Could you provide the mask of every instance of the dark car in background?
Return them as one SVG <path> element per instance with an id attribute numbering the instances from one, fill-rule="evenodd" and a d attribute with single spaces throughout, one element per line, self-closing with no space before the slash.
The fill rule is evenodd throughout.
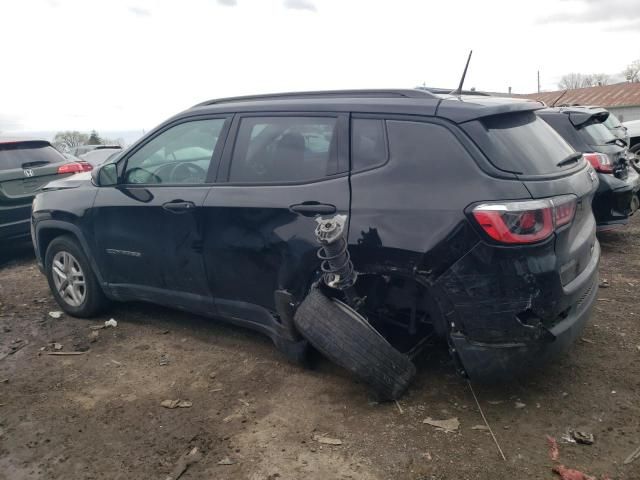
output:
<path id="1" fill-rule="evenodd" d="M 612 112 L 608 112 L 609 114 L 603 124 L 615 137 L 621 140 L 629 147 L 630 143 L 630 138 L 627 129 Z"/>
<path id="2" fill-rule="evenodd" d="M 573 148 L 582 153 L 598 173 L 600 183 L 592 205 L 599 230 L 609 229 L 628 223 L 628 218 L 639 208 L 640 177 L 634 168 L 630 167 L 627 157 L 628 151 L 626 143 L 612 134 L 604 123 L 609 118 L 609 112 L 602 108 L 573 106 L 549 108 L 538 111 L 537 114 L 553 127 Z"/>
<path id="3" fill-rule="evenodd" d="M 12 239 L 21 237 L 28 238 L 30 230 L 30 213 L 33 197 L 46 183 L 74 173 L 91 170 L 91 166 L 85 163 L 70 161 L 57 150 L 47 140 L 30 139 L 0 138 L 0 241 L 4 243 Z"/>
<path id="4" fill-rule="evenodd" d="M 289 358 L 302 359 L 308 343 L 365 381 L 383 398 L 396 398 L 407 387 L 416 370 L 411 361 L 435 335 L 445 341 L 456 364 L 473 379 L 510 379 L 567 349 L 583 330 L 597 294 L 600 251 L 590 204 L 599 184 L 592 167 L 534 113 L 542 106 L 536 102 L 480 96 L 439 95 L 417 90 L 368 90 L 281 94 L 217 100 L 202 103 L 166 121 L 111 161 L 93 171 L 49 184 L 33 201 L 32 232 L 38 262 L 58 303 L 71 316 L 92 317 L 110 300 L 144 300 L 221 319 L 266 333 Z"/>

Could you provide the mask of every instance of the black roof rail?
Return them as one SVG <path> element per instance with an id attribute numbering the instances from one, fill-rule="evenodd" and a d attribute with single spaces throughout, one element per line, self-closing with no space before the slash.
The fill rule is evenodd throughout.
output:
<path id="1" fill-rule="evenodd" d="M 274 93 L 270 94 L 242 96 L 209 100 L 195 105 L 196 107 L 226 103 L 250 101 L 273 100 L 302 99 L 325 98 L 433 98 L 437 98 L 430 91 L 419 89 L 356 89 L 352 90 L 307 91 L 303 92 Z"/>

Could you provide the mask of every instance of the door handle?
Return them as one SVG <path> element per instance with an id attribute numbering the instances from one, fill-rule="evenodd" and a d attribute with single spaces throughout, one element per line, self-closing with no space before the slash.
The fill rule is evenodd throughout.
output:
<path id="1" fill-rule="evenodd" d="M 312 201 L 307 202 L 303 202 L 303 203 L 290 206 L 290 211 L 300 214 L 304 216 L 314 216 L 318 214 L 322 215 L 331 214 L 335 213 L 337 210 L 336 206 L 329 204 L 323 204 L 318 202 Z"/>
<path id="2" fill-rule="evenodd" d="M 188 201 L 177 200 L 162 204 L 162 208 L 172 213 L 184 213 L 195 208 L 195 203 Z"/>

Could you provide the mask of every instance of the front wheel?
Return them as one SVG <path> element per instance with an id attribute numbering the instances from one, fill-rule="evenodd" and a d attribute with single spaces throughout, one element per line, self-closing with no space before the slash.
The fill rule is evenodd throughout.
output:
<path id="1" fill-rule="evenodd" d="M 75 239 L 68 236 L 61 236 L 52 240 L 47 249 L 45 257 L 45 271 L 50 288 L 56 301 L 65 312 L 72 316 L 88 318 L 94 316 L 104 308 L 107 302 L 106 298 L 91 268 L 87 258 Z"/>
<path id="2" fill-rule="evenodd" d="M 369 385 L 380 400 L 394 400 L 400 397 L 410 383 L 416 372 L 415 367 L 409 358 L 391 346 L 383 336 L 369 324 L 367 320 L 350 307 L 337 300 L 326 297 L 319 288 L 313 287 L 296 312 L 294 322 L 299 331 L 314 347 L 331 360 L 349 371 Z"/>

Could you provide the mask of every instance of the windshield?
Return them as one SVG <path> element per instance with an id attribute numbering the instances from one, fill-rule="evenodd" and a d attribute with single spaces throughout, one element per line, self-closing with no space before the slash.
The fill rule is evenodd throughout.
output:
<path id="1" fill-rule="evenodd" d="M 569 162 L 565 165 L 557 166 L 575 152 L 573 148 L 552 128 L 533 112 L 521 112 L 490 117 L 480 121 L 486 135 L 480 135 L 478 131 L 473 136 L 489 159 L 495 166 L 503 170 L 515 173 L 530 175 L 536 175 L 553 173 L 576 166 L 574 162 Z"/>
<path id="2" fill-rule="evenodd" d="M 31 168 L 64 161 L 65 159 L 60 153 L 47 142 L 22 142 L 20 143 L 0 143 L 0 171 L 7 170 Z"/>
<path id="3" fill-rule="evenodd" d="M 614 142 L 616 138 L 603 123 L 592 123 L 581 128 L 580 131 L 587 136 L 586 141 L 591 145 L 604 145 L 609 144 Z"/>

